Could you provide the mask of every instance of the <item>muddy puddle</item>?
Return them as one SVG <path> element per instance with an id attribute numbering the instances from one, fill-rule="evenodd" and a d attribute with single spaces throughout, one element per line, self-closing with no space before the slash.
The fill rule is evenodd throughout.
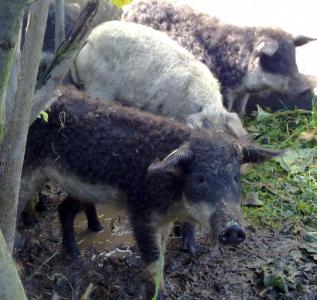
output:
<path id="1" fill-rule="evenodd" d="M 60 226 L 58 219 L 57 207 L 61 200 L 61 193 L 54 193 L 49 197 L 47 210 L 40 214 L 36 225 L 26 230 L 28 242 L 24 248 L 15 252 L 14 256 L 28 299 L 33 300 L 51 299 L 80 300 L 148 300 L 153 292 L 148 290 L 142 275 L 144 264 L 137 249 L 134 245 L 127 219 L 124 212 L 110 209 L 104 206 L 97 207 L 98 215 L 104 228 L 102 233 L 92 233 L 88 231 L 85 214 L 79 215 L 76 220 L 76 236 L 82 255 L 76 260 L 68 259 L 62 249 Z M 219 248 L 211 245 L 204 232 L 197 228 L 197 253 L 193 256 L 183 251 L 180 240 L 170 237 L 165 256 L 165 286 L 168 300 L 234 300 L 238 299 L 303 300 L 317 300 L 317 263 L 301 249 L 303 242 L 301 235 L 295 234 L 291 227 L 286 224 L 281 230 L 269 232 L 253 228 L 248 230 L 247 239 L 239 248 Z"/>
<path id="2" fill-rule="evenodd" d="M 75 227 L 76 235 L 80 251 L 83 252 L 93 249 L 97 250 L 101 254 L 107 256 L 124 256 L 131 253 L 130 249 L 134 242 L 131 229 L 127 218 L 124 211 L 119 210 L 99 205 L 101 206 L 97 206 L 98 217 L 104 228 L 102 232 L 93 232 L 87 229 L 87 221 L 84 212 L 78 215 L 75 222 Z"/>
<path id="3" fill-rule="evenodd" d="M 127 217 L 125 211 L 110 206 L 102 205 L 96 205 L 99 220 L 103 227 L 103 230 L 99 232 L 93 232 L 87 228 L 87 220 L 84 212 L 79 213 L 76 217 L 75 222 L 75 234 L 78 246 L 81 253 L 88 252 L 92 250 L 98 252 L 101 256 L 108 257 L 123 257 L 132 253 L 130 249 L 134 244 L 134 241 L 132 231 Z M 66 198 L 67 194 L 58 186 L 51 182 L 42 188 L 42 192 L 46 197 L 48 202 L 51 202 L 55 206 L 62 202 Z M 61 240 L 60 226 L 61 226 L 56 209 L 52 227 L 56 229 L 53 234 L 57 238 Z"/>

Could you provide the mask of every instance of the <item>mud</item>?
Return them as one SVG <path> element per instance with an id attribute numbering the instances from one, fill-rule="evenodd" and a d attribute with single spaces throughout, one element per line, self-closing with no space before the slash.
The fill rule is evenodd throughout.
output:
<path id="1" fill-rule="evenodd" d="M 104 230 L 100 232 L 95 232 L 87 231 L 87 223 L 85 214 L 81 214 L 77 217 L 75 225 L 76 235 L 78 238 L 78 243 L 80 251 L 83 252 L 88 250 L 92 247 L 101 253 L 104 252 L 108 256 L 124 256 L 131 252 L 129 249 L 134 243 L 132 230 L 131 229 L 127 218 L 124 211 L 115 210 L 101 205 L 97 207 L 99 220 L 103 224 Z M 119 249 L 124 243 L 126 250 Z"/>
<path id="2" fill-rule="evenodd" d="M 150 299 L 147 288 L 142 278 L 143 265 L 130 233 L 126 218 L 122 212 L 109 212 L 99 208 L 98 213 L 105 228 L 104 232 L 93 235 L 87 231 L 84 216 L 79 217 L 76 224 L 77 235 L 82 255 L 79 260 L 72 260 L 62 253 L 60 227 L 56 207 L 62 194 L 56 190 L 48 201 L 48 209 L 39 216 L 39 222 L 32 228 L 24 230 L 29 242 L 24 249 L 15 252 L 16 263 L 29 299 L 79 299 L 83 300 L 124 299 Z M 239 248 L 224 248 L 211 244 L 203 231 L 198 230 L 197 239 L 198 247 L 196 256 L 192 256 L 182 251 L 180 240 L 172 236 L 168 245 L 165 268 L 166 272 L 166 285 L 167 299 L 317 299 L 317 264 L 299 249 L 302 242 L 300 234 L 294 236 L 292 227 L 285 225 L 281 232 L 264 232 L 249 227 L 247 241 Z M 109 218 L 115 214 L 115 219 Z"/>

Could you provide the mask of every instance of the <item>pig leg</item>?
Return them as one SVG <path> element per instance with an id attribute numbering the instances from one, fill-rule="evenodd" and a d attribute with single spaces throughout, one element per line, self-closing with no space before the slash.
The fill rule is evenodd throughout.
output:
<path id="1" fill-rule="evenodd" d="M 85 213 L 87 218 L 88 224 L 88 228 L 93 231 L 98 232 L 103 230 L 103 227 L 99 221 L 97 214 L 96 208 L 94 204 L 88 203 L 86 204 L 84 204 L 86 208 L 85 209 Z"/>
<path id="2" fill-rule="evenodd" d="M 235 94 L 231 93 L 232 92 L 227 92 L 224 96 L 224 104 L 228 111 L 231 112 L 233 109 L 236 98 Z"/>
<path id="3" fill-rule="evenodd" d="M 183 249 L 188 252 L 193 256 L 196 252 L 195 230 L 195 225 L 188 223 L 180 223 L 176 222 L 176 226 L 174 226 L 174 232 L 177 237 L 182 237 Z"/>
<path id="4" fill-rule="evenodd" d="M 73 257 L 77 257 L 80 253 L 78 249 L 75 237 L 74 226 L 75 217 L 80 211 L 84 210 L 87 218 L 88 224 L 88 228 L 93 231 L 99 231 L 104 230 L 98 219 L 95 205 L 91 203 L 83 203 L 68 196 L 59 206 L 59 215 L 62 226 L 63 240 L 63 246 Z"/>
<path id="5" fill-rule="evenodd" d="M 146 265 L 146 268 L 144 273 L 145 279 L 149 281 L 150 283 L 155 284 L 155 279 L 159 271 L 160 275 L 161 281 L 160 284 L 160 289 L 161 293 L 164 293 L 164 278 L 163 274 L 164 264 L 164 259 L 165 245 L 168 238 L 170 232 L 171 224 L 167 222 L 157 222 L 151 221 L 155 218 L 144 219 L 144 215 L 140 216 L 135 216 L 132 218 L 132 224 L 134 231 L 135 238 L 142 257 Z M 160 264 L 160 248 L 162 249 L 162 260 Z"/>
<path id="6" fill-rule="evenodd" d="M 246 111 L 246 107 L 249 99 L 249 95 L 247 92 L 240 100 L 239 98 L 239 102 L 238 113 L 240 117 L 240 118 L 244 116 Z"/>
<path id="7" fill-rule="evenodd" d="M 35 225 L 38 221 L 36 216 L 36 212 L 41 212 L 45 211 L 46 207 L 45 199 L 45 195 L 40 191 L 40 192 L 35 194 L 37 195 L 33 197 L 28 203 L 26 207 L 23 211 L 21 217 L 22 215 L 23 224 L 26 226 L 31 226 Z"/>
<path id="8" fill-rule="evenodd" d="M 47 207 L 46 202 L 46 197 L 43 193 L 43 192 L 40 191 L 39 194 L 39 200 L 35 207 L 36 211 L 41 212 L 45 211 Z"/>
<path id="9" fill-rule="evenodd" d="M 37 222 L 36 213 L 35 211 L 36 201 L 35 197 L 28 202 L 26 207 L 25 208 L 22 212 L 21 216 L 24 226 L 34 226 Z"/>
<path id="10" fill-rule="evenodd" d="M 17 211 L 17 219 L 23 218 L 24 225 L 32 225 L 36 222 L 35 209 L 35 202 L 34 196 L 41 186 L 47 179 L 42 173 L 40 168 L 35 168 L 27 171 L 24 170 L 21 177 L 18 206 Z M 26 239 L 17 229 L 16 236 L 15 247 L 21 247 L 26 244 Z"/>
<path id="11" fill-rule="evenodd" d="M 17 216 L 20 217 L 23 211 L 25 212 L 31 209 L 34 214 L 35 212 L 35 201 L 34 197 L 39 190 L 42 185 L 48 180 L 41 170 L 41 168 L 36 168 L 22 173 L 20 188 L 19 197 L 18 209 Z"/>
<path id="12" fill-rule="evenodd" d="M 196 252 L 195 230 L 195 225 L 188 223 L 183 223 L 181 226 L 181 231 L 182 235 L 183 245 L 184 250 L 189 252 L 193 256 Z"/>
<path id="13" fill-rule="evenodd" d="M 77 214 L 82 210 L 82 206 L 80 202 L 68 196 L 58 207 L 60 220 L 62 225 L 63 246 L 67 252 L 68 252 L 75 258 L 80 255 L 77 245 L 75 237 L 74 226 L 74 221 Z"/>
<path id="14" fill-rule="evenodd" d="M 166 245 L 172 229 L 173 227 L 173 223 L 169 222 L 166 222 L 162 227 L 161 225 L 161 230 L 160 234 L 162 243 L 163 254 L 165 253 Z"/>
<path id="15" fill-rule="evenodd" d="M 160 230 L 158 236 L 161 246 L 161 252 L 162 250 L 161 257 L 161 262 L 158 262 L 158 265 L 156 265 L 156 274 L 159 270 L 160 274 L 160 279 L 161 277 L 159 292 L 158 299 L 165 299 L 166 294 L 165 289 L 164 276 L 165 256 L 166 247 L 169 236 L 173 227 L 173 222 L 166 222 L 161 226 L 159 226 Z M 151 267 L 148 268 L 151 269 Z"/>

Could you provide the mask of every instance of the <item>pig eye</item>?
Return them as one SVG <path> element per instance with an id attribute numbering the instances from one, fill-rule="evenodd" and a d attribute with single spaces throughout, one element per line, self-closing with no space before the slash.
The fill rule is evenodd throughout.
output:
<path id="1" fill-rule="evenodd" d="M 273 57 L 263 54 L 262 56 L 261 54 L 260 60 L 262 68 L 266 71 L 272 73 L 284 74 L 288 72 L 289 70 L 289 62 L 288 64 L 279 53 L 277 53 L 272 56 Z"/>
<path id="2" fill-rule="evenodd" d="M 201 184 L 205 182 L 205 177 L 202 175 L 198 175 L 197 177 L 197 181 L 200 185 Z"/>

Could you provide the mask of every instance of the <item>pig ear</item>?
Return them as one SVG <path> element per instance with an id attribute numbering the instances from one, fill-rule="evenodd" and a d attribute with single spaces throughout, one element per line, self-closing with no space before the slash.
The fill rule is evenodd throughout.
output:
<path id="1" fill-rule="evenodd" d="M 279 44 L 277 40 L 270 38 L 264 38 L 263 40 L 262 38 L 255 48 L 258 55 L 265 54 L 269 56 L 273 56 L 275 54 L 279 47 Z"/>
<path id="2" fill-rule="evenodd" d="M 277 156 L 281 155 L 285 152 L 284 151 L 278 150 L 272 150 L 253 145 L 243 145 L 235 144 L 235 149 L 239 157 L 242 164 L 247 163 L 257 163 L 265 161 Z"/>
<path id="3" fill-rule="evenodd" d="M 148 171 L 150 174 L 164 172 L 168 172 L 180 176 L 182 173 L 181 165 L 192 160 L 194 156 L 194 154 L 190 147 L 188 143 L 186 143 L 181 146 L 175 150 L 173 151 L 161 161 L 155 161 L 148 167 Z"/>
<path id="4" fill-rule="evenodd" d="M 306 44 L 312 41 L 316 41 L 317 40 L 316 38 L 312 38 L 305 36 L 299 35 L 301 36 L 297 36 L 293 38 L 293 40 L 295 47 L 301 46 Z"/>

